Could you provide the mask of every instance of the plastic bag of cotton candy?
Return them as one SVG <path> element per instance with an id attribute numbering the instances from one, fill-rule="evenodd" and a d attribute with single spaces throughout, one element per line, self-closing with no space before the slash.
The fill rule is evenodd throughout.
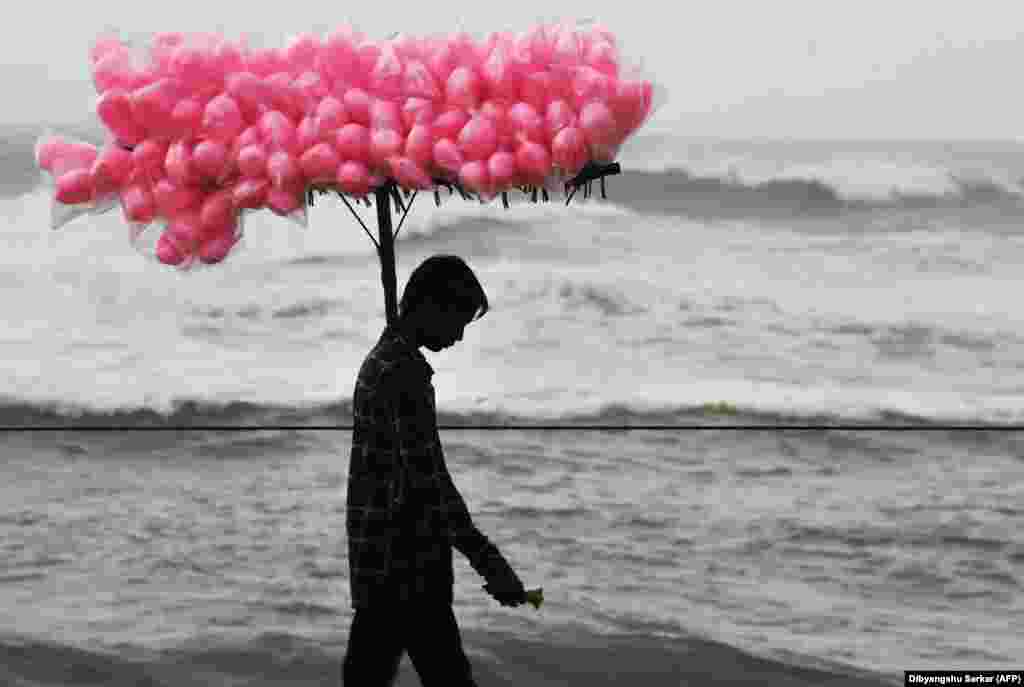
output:
<path id="1" fill-rule="evenodd" d="M 135 240 L 156 225 L 161 232 L 152 249 L 161 263 L 183 267 L 223 261 L 241 237 L 241 213 L 266 209 L 305 225 L 308 188 L 330 189 L 359 200 L 390 180 L 407 190 L 424 190 L 452 182 L 486 200 L 513 188 L 548 186 L 576 175 L 588 162 L 611 163 L 621 146 L 664 101 L 664 90 L 644 75 L 637 60 L 623 59 L 615 35 L 599 25 L 540 25 L 518 34 L 496 33 L 480 38 L 464 33 L 422 38 L 404 35 L 376 41 L 347 26 L 325 37 L 309 34 L 293 37 L 281 47 L 254 46 L 249 38 L 233 40 L 217 34 L 158 33 L 141 47 L 110 35 L 96 41 L 89 57 L 98 98 L 94 110 L 109 133 L 102 147 L 48 133 L 37 143 L 36 160 L 54 184 L 55 229 L 83 214 L 106 211 L 119 204 Z"/>

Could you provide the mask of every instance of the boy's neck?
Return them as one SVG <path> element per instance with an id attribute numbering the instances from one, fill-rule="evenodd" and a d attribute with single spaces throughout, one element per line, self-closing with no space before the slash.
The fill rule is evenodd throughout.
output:
<path id="1" fill-rule="evenodd" d="M 419 341 L 418 328 L 413 321 L 399 319 L 392 325 L 395 332 L 399 334 L 409 342 L 417 351 L 422 345 Z"/>

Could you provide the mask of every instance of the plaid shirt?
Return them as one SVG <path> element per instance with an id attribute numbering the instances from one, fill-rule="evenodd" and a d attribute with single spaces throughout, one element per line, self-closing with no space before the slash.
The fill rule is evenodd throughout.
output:
<path id="1" fill-rule="evenodd" d="M 521 587 L 519 579 L 495 546 L 477 529 L 447 469 L 437 429 L 432 367 L 410 342 L 389 325 L 360 368 L 353 395 L 353 440 L 350 458 L 346 516 L 352 608 L 363 608 L 379 600 L 427 599 L 453 603 L 452 545 L 466 557 L 476 572 L 493 585 Z"/>

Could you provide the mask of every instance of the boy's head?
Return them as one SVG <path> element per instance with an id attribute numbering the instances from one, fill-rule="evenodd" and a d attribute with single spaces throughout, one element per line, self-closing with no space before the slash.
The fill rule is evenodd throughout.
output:
<path id="1" fill-rule="evenodd" d="M 435 255 L 428 258 L 413 271 L 405 287 L 399 306 L 399 323 L 416 338 L 416 346 L 424 346 L 435 352 L 452 345 L 461 339 L 465 326 L 486 314 L 489 308 L 488 299 L 475 274 L 462 259 L 454 255 Z"/>

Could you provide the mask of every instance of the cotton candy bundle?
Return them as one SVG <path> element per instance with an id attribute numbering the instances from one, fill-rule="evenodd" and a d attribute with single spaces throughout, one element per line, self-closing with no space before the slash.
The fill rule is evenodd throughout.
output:
<path id="1" fill-rule="evenodd" d="M 647 120 L 661 91 L 621 60 L 616 38 L 604 28 L 543 24 L 521 34 L 495 33 L 480 41 L 467 34 L 422 39 L 406 36 L 376 42 L 347 26 L 324 38 L 310 34 L 296 36 L 282 48 L 253 48 L 215 34 L 157 34 L 143 52 L 109 36 L 96 41 L 90 54 L 99 117 L 111 136 L 104 149 L 50 135 L 38 141 L 37 164 L 52 176 L 57 204 L 95 210 L 119 202 L 126 220 L 137 228 L 157 220 L 165 227 L 155 250 L 159 261 L 176 265 L 223 260 L 240 237 L 239 212 L 264 208 L 304 223 L 307 187 L 332 188 L 351 197 L 363 197 L 390 178 L 406 190 L 433 188 L 438 180 L 457 184 L 484 197 L 574 176 L 589 162 L 612 162 L 621 144 Z M 53 221 L 59 227 L 69 214 Z"/>

